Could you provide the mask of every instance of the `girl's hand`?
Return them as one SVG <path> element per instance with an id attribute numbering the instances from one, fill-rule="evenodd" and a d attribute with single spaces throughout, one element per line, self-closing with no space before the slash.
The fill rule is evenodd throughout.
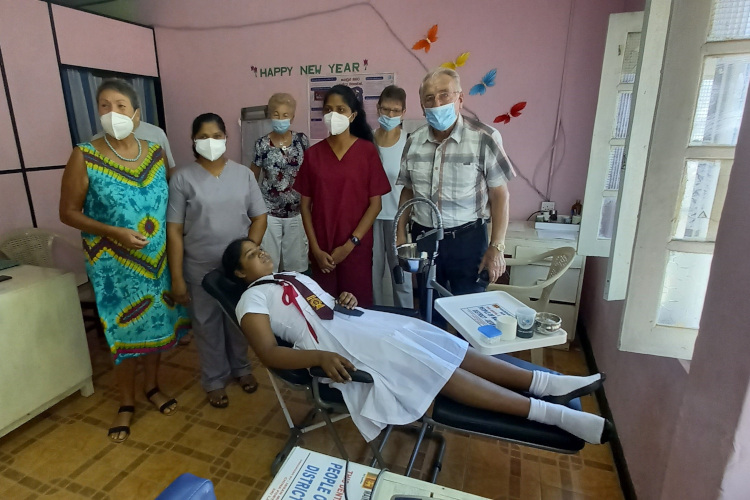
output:
<path id="1" fill-rule="evenodd" d="M 136 250 L 144 248 L 149 242 L 142 234 L 131 229 L 120 227 L 115 227 L 110 236 L 111 238 L 124 247 L 128 249 L 136 249 Z"/>
<path id="2" fill-rule="evenodd" d="M 171 290 L 173 299 L 178 303 L 183 305 L 187 305 L 190 301 L 190 297 L 188 293 L 186 282 L 183 278 L 173 278 Z"/>
<path id="3" fill-rule="evenodd" d="M 352 309 L 356 307 L 358 303 L 356 297 L 352 294 L 348 292 L 342 292 L 339 297 L 337 301 L 340 305 L 348 309 Z"/>
<path id="4" fill-rule="evenodd" d="M 347 258 L 351 251 L 346 248 L 345 244 L 334 249 L 331 256 L 335 264 L 339 264 Z"/>
<path id="5" fill-rule="evenodd" d="M 318 249 L 313 251 L 313 255 L 315 258 L 318 266 L 324 274 L 334 270 L 336 264 L 332 256 L 322 250 Z"/>
<path id="6" fill-rule="evenodd" d="M 328 377 L 335 382 L 340 383 L 345 383 L 352 380 L 349 374 L 349 371 L 356 371 L 356 369 L 351 362 L 342 356 L 336 353 L 327 351 L 317 351 L 320 357 L 318 364 L 324 371 Z"/>

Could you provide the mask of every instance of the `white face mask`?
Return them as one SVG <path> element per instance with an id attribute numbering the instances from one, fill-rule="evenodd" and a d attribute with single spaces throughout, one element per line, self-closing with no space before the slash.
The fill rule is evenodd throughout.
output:
<path id="1" fill-rule="evenodd" d="M 134 124 L 132 119 L 137 111 L 131 117 L 112 111 L 99 117 L 104 132 L 118 140 L 121 140 L 127 137 L 133 132 Z"/>
<path id="2" fill-rule="evenodd" d="M 348 129 L 350 124 L 349 117 L 339 113 L 333 111 L 323 116 L 323 120 L 326 127 L 328 131 L 331 135 L 338 135 L 342 133 Z"/>
<path id="3" fill-rule="evenodd" d="M 217 139 L 210 138 L 206 139 L 198 139 L 194 141 L 197 153 L 209 161 L 214 161 L 221 157 L 226 152 L 226 139 Z"/>

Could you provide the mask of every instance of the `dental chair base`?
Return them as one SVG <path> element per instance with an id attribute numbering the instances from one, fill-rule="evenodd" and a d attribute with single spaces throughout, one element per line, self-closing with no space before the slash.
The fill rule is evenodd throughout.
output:
<path id="1" fill-rule="evenodd" d="M 456 402 L 442 395 L 438 395 L 433 406 L 432 415 L 423 417 L 422 426 L 405 474 L 410 475 L 415 460 L 424 439 L 433 438 L 438 434 L 437 429 L 441 427 L 460 432 L 485 436 L 517 444 L 565 454 L 576 454 L 586 445 L 583 440 L 557 427 L 533 422 L 523 417 L 501 414 L 491 411 L 473 408 Z M 497 355 L 495 357 L 528 370 L 555 372 L 508 355 Z M 430 481 L 435 482 L 442 466 L 442 460 L 445 449 L 444 442 L 436 452 Z M 569 407 L 581 411 L 581 404 L 579 398 L 568 402 Z"/>

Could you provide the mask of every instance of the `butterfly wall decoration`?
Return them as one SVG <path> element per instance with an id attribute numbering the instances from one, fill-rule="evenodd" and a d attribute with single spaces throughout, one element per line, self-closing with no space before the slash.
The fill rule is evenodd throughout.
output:
<path id="1" fill-rule="evenodd" d="M 465 52 L 457 57 L 455 61 L 443 63 L 441 67 L 452 69 L 456 69 L 464 65 L 470 56 L 470 52 Z"/>
<path id="2" fill-rule="evenodd" d="M 519 102 L 512 106 L 509 113 L 503 114 L 496 117 L 493 121 L 495 123 L 501 123 L 506 124 L 510 122 L 511 118 L 520 116 L 522 111 L 526 106 L 527 102 L 523 101 L 524 102 Z"/>
<path id="3" fill-rule="evenodd" d="M 436 24 L 431 27 L 426 37 L 420 40 L 413 45 L 412 50 L 420 50 L 424 49 L 425 53 L 429 53 L 432 44 L 438 39 L 437 35 L 438 29 L 438 25 Z"/>
<path id="4" fill-rule="evenodd" d="M 488 87 L 493 87 L 495 84 L 495 80 L 497 69 L 492 69 L 483 76 L 480 83 L 472 86 L 469 92 L 469 95 L 484 95 Z"/>

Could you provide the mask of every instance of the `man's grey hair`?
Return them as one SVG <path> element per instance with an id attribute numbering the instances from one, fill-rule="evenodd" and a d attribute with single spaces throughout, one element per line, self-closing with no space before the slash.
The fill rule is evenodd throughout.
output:
<path id="1" fill-rule="evenodd" d="M 446 75 L 450 76 L 453 80 L 457 91 L 462 91 L 460 80 L 460 76 L 455 70 L 448 68 L 443 67 L 439 67 L 430 71 L 423 79 L 420 85 L 419 91 L 420 99 L 423 97 L 423 88 L 425 84 L 429 81 L 434 79 L 442 75 Z"/>
<path id="2" fill-rule="evenodd" d="M 115 78 L 111 78 L 109 79 L 105 79 L 99 86 L 97 90 L 96 97 L 97 103 L 102 92 L 106 90 L 113 90 L 125 96 L 129 99 L 134 110 L 140 109 L 138 94 L 132 85 L 123 79 Z"/>

